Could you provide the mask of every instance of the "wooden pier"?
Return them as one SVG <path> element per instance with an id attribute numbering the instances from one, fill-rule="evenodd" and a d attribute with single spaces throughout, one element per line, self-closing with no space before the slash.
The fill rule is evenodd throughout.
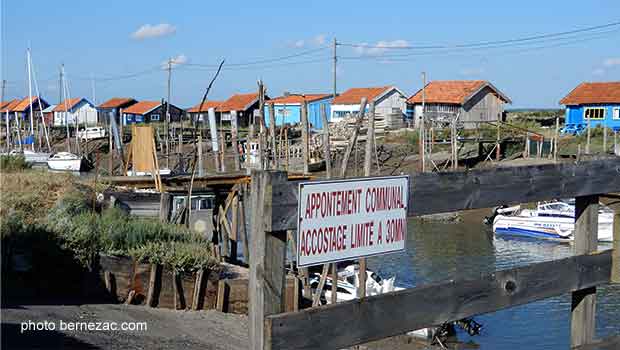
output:
<path id="1" fill-rule="evenodd" d="M 620 211 L 616 208 L 614 228 L 614 249 L 596 253 L 598 227 L 597 218 L 599 198 L 607 194 L 620 192 L 620 158 L 572 164 L 560 164 L 445 173 L 410 173 L 409 215 L 413 216 L 572 197 L 576 197 L 575 256 L 497 272 L 474 280 L 456 280 L 299 311 L 284 313 L 285 287 L 285 259 L 287 243 L 287 230 L 296 230 L 298 181 L 288 181 L 286 173 L 279 171 L 256 171 L 251 175 L 252 195 L 249 332 L 250 349 L 340 349 L 405 333 L 409 331 L 528 303 L 538 300 L 568 293 L 572 294 L 571 325 L 571 346 L 575 348 L 595 348 L 597 342 L 594 338 L 596 286 L 617 281 L 618 253 L 620 246 Z M 620 338 L 616 337 L 598 343 L 612 348 L 620 345 Z"/>

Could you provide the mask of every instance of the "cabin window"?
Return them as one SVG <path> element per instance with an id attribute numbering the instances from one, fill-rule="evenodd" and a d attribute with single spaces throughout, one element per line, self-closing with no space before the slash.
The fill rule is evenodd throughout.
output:
<path id="1" fill-rule="evenodd" d="M 584 118 L 587 119 L 604 119 L 605 115 L 605 108 L 586 108 L 584 111 Z"/>
<path id="2" fill-rule="evenodd" d="M 614 108 L 613 111 L 613 119 L 616 120 L 620 120 L 620 108 Z"/>
<path id="3" fill-rule="evenodd" d="M 152 114 L 151 117 L 151 121 L 159 121 L 160 119 L 160 114 Z"/>

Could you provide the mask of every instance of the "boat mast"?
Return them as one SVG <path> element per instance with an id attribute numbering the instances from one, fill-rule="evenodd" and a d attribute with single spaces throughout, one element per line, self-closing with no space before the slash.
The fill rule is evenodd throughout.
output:
<path id="1" fill-rule="evenodd" d="M 27 51 L 27 60 L 28 82 L 29 103 L 30 123 L 30 134 L 32 137 L 32 141 L 31 148 L 33 152 L 35 151 L 34 138 L 34 122 L 33 113 L 32 90 L 31 76 L 30 57 L 30 48 L 28 48 Z"/>
<path id="2" fill-rule="evenodd" d="M 51 146 L 50 144 L 48 132 L 43 113 L 43 110 L 41 101 L 41 97 L 36 77 L 36 73 L 33 67 L 32 66 L 32 59 L 31 57 L 30 62 L 32 75 L 32 79 L 34 83 L 35 91 L 37 98 L 38 107 L 39 107 L 41 121 L 48 151 L 51 152 Z"/>
<path id="3" fill-rule="evenodd" d="M 61 84 L 61 101 L 58 103 L 64 103 L 64 107 L 65 107 L 63 112 L 64 120 L 66 128 L 66 134 L 67 152 L 71 152 L 70 139 L 70 131 L 67 113 L 67 108 L 65 88 L 64 73 L 64 64 L 61 64 L 60 76 Z"/>

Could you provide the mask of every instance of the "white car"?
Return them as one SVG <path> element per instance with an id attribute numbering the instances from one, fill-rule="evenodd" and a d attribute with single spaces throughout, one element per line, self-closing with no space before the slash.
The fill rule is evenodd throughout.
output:
<path id="1" fill-rule="evenodd" d="M 80 130 L 78 134 L 78 136 L 82 141 L 104 138 L 106 137 L 106 129 L 103 127 L 88 127 L 88 128 Z"/>

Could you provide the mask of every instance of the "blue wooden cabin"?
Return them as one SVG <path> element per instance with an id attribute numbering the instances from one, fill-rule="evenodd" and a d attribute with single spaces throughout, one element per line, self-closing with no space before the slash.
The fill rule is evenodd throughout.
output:
<path id="1" fill-rule="evenodd" d="M 266 101 L 265 110 L 265 119 L 268 126 L 270 119 L 269 108 L 273 104 L 276 123 L 277 127 L 283 124 L 296 124 L 301 122 L 301 107 L 305 100 L 308 105 L 308 120 L 311 128 L 316 129 L 322 129 L 323 125 L 320 112 L 322 104 L 325 106 L 328 120 L 330 119 L 331 111 L 331 103 L 333 99 L 331 94 L 286 94 L 283 96 Z"/>
<path id="2" fill-rule="evenodd" d="M 609 128 L 615 131 L 620 131 L 620 82 L 596 82 L 592 83 L 582 83 L 574 89 L 565 97 L 559 102 L 566 106 L 566 117 L 565 126 L 563 130 L 564 133 L 579 134 L 587 128 L 589 123 L 591 128 L 595 128 L 600 126 Z"/>

